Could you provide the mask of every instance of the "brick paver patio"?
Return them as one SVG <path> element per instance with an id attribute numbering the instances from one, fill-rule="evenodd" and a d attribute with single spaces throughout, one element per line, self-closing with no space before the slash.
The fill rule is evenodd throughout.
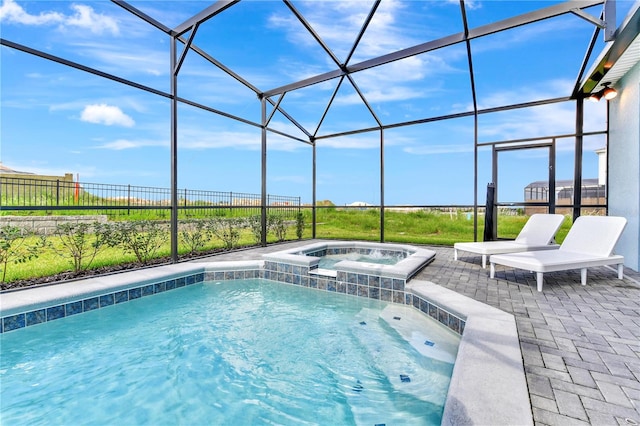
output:
<path id="1" fill-rule="evenodd" d="M 625 278 L 618 281 L 615 269 L 603 267 L 589 269 L 587 287 L 580 286 L 580 274 L 578 270 L 545 274 L 545 284 L 543 293 L 537 292 L 535 274 L 496 266 L 496 279 L 489 279 L 488 269 L 482 269 L 479 256 L 461 256 L 459 261 L 453 261 L 453 248 L 435 247 L 437 258 L 418 275 L 418 279 L 430 281 L 513 314 L 516 320 L 534 419 L 537 425 L 568 425 L 579 424 L 610 425 L 640 425 L 640 274 L 625 267 Z"/>

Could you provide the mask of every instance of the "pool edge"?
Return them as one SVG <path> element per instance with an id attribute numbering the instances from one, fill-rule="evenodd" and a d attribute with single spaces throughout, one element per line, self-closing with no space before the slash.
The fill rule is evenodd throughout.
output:
<path id="1" fill-rule="evenodd" d="M 508 424 L 533 425 L 533 417 L 517 329 L 514 316 L 498 309 L 477 301 L 428 281 L 413 280 L 407 284 L 407 290 L 445 308 L 466 316 L 466 324 L 459 347 L 442 419 L 442 425 L 459 425 L 463 424 L 494 425 Z"/>

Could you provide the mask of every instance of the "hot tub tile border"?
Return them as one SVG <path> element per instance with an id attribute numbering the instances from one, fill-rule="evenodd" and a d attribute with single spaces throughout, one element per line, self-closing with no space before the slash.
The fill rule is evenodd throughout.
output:
<path id="1" fill-rule="evenodd" d="M 405 290 L 406 280 L 393 277 L 387 277 L 376 275 L 371 275 L 345 271 L 337 271 L 336 277 L 309 274 L 309 268 L 297 265 L 267 260 L 264 264 L 264 268 L 262 272 L 262 278 L 284 283 L 355 296 L 369 298 L 394 303 L 410 305 L 424 313 L 458 334 L 463 334 L 466 319 L 449 311 L 426 299 Z M 300 268 L 301 275 L 292 273 Z M 321 253 L 328 250 L 324 249 L 316 253 Z"/>

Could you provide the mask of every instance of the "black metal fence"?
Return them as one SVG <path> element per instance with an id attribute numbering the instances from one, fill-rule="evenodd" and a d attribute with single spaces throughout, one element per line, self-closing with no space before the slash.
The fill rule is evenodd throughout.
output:
<path id="1" fill-rule="evenodd" d="M 99 211 L 112 215 L 130 215 L 134 211 L 146 211 L 166 218 L 171 208 L 171 190 L 167 188 L 91 183 L 60 179 L 38 179 L 0 176 L 0 208 L 5 211 L 76 211 L 89 210 L 93 213 Z M 262 198 L 260 194 L 214 191 L 178 189 L 178 208 L 183 216 L 232 215 L 245 216 L 260 213 Z M 301 205 L 301 197 L 267 195 L 266 205 L 270 211 L 288 215 L 297 212 Z"/>

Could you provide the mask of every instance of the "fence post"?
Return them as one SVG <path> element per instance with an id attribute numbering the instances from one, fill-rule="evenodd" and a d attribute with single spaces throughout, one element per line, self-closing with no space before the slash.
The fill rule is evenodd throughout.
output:
<path id="1" fill-rule="evenodd" d="M 58 178 L 56 181 L 56 206 L 59 206 L 59 201 L 60 193 L 59 195 L 60 189 L 60 182 Z"/>

